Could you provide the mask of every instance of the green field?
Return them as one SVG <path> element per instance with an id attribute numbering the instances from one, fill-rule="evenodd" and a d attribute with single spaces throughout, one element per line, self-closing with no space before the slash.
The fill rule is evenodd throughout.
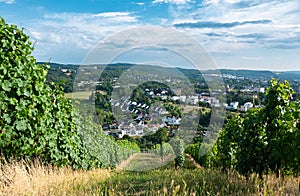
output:
<path id="1" fill-rule="evenodd" d="M 194 105 L 184 105 L 186 106 L 181 106 L 183 109 L 183 113 L 187 113 L 193 111 L 198 111 L 200 109 L 204 109 L 205 112 L 209 112 L 210 108 L 196 106 Z"/>
<path id="2" fill-rule="evenodd" d="M 88 91 L 86 92 L 79 92 L 69 93 L 65 93 L 65 97 L 68 98 L 80 99 L 84 100 L 88 100 L 92 94 L 92 91 Z M 101 91 L 100 92 L 101 94 L 105 94 L 105 92 Z"/>
<path id="3" fill-rule="evenodd" d="M 92 94 L 92 92 L 90 91 L 86 92 L 81 92 L 69 93 L 65 93 L 65 97 L 70 98 L 74 98 L 79 99 L 88 100 L 89 98 Z"/>

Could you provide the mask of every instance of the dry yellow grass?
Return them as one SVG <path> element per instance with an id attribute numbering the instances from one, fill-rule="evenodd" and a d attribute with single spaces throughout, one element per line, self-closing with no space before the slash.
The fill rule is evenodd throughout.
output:
<path id="1" fill-rule="evenodd" d="M 86 100 L 90 99 L 91 94 L 92 96 L 92 91 L 89 91 L 85 92 L 77 92 L 69 93 L 65 93 L 65 97 L 68 98 L 70 98 Z M 97 91 L 99 92 L 103 95 L 108 94 L 104 91 Z"/>
<path id="2" fill-rule="evenodd" d="M 58 168 L 50 166 L 44 166 L 38 163 L 29 163 L 24 161 L 8 163 L 4 163 L 0 161 L 0 196 L 5 195 L 75 195 L 142 195 L 207 195 L 210 193 L 212 195 L 299 195 L 299 184 L 300 178 L 290 176 L 283 179 L 277 178 L 273 175 L 265 176 L 261 182 L 256 175 L 251 175 L 248 181 L 237 173 L 233 171 L 226 174 L 217 170 L 193 169 L 182 169 L 174 173 L 173 164 L 163 169 L 151 170 L 144 172 L 113 172 L 103 169 L 95 169 L 87 171 L 79 170 L 75 171 L 69 168 Z M 137 159 L 134 155 L 132 160 Z"/>
<path id="3" fill-rule="evenodd" d="M 110 171 L 102 169 L 95 169 L 87 171 L 79 170 L 75 171 L 69 168 L 58 168 L 50 166 L 44 166 L 38 163 L 32 164 L 27 162 L 21 161 L 22 162 L 5 163 L 1 163 L 0 168 L 0 195 L 69 195 L 95 195 L 95 188 L 97 184 L 102 182 L 110 176 Z"/>
<path id="4" fill-rule="evenodd" d="M 298 177 L 287 176 L 283 179 L 284 178 L 276 178 L 274 174 L 273 175 L 269 175 L 264 177 L 263 184 L 258 183 L 260 182 L 255 182 L 256 185 L 258 190 L 260 190 L 259 193 L 259 195 L 300 195 L 299 184 L 300 186 L 300 178 Z"/>
<path id="5" fill-rule="evenodd" d="M 65 93 L 65 97 L 68 98 L 74 98 L 79 99 L 88 100 L 92 94 L 92 92 L 90 91 L 88 92 L 81 92 L 69 93 Z"/>

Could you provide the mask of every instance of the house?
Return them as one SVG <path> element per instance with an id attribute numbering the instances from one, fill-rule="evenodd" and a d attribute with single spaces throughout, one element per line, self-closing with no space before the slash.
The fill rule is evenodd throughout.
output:
<path id="1" fill-rule="evenodd" d="M 168 125 L 180 125 L 181 118 L 177 118 L 173 116 L 174 117 L 172 117 L 168 116 L 170 117 L 165 117 L 161 120 Z"/>
<path id="2" fill-rule="evenodd" d="M 121 123 L 118 128 L 120 133 L 119 137 L 121 137 L 121 138 L 125 135 L 133 136 L 137 135 L 136 133 L 136 129 L 134 125 L 131 123 L 129 124 Z"/>
<path id="3" fill-rule="evenodd" d="M 243 112 L 249 111 L 252 107 L 253 109 L 253 104 L 254 103 L 249 102 L 245 103 L 243 107 L 241 107 L 241 111 L 245 111 Z"/>
<path id="4" fill-rule="evenodd" d="M 196 105 L 198 104 L 199 100 L 198 96 L 191 96 L 186 99 L 187 104 Z"/>
<path id="5" fill-rule="evenodd" d="M 186 100 L 186 96 L 180 96 L 180 100 L 181 102 L 185 102 Z"/>
<path id="6" fill-rule="evenodd" d="M 230 110 L 237 110 L 239 103 L 239 102 L 234 101 L 236 102 L 231 102 L 229 105 L 228 107 L 227 105 L 227 109 Z"/>
<path id="7" fill-rule="evenodd" d="M 265 88 L 263 87 L 259 87 L 261 88 L 257 88 L 256 91 L 259 93 L 265 93 Z"/>
<path id="8" fill-rule="evenodd" d="M 165 100 L 169 97 L 165 95 L 164 95 L 160 97 L 162 101 L 163 100 Z"/>
<path id="9" fill-rule="evenodd" d="M 136 129 L 135 134 L 138 136 L 142 136 L 144 134 L 143 127 L 142 125 L 136 125 L 135 128 Z"/>
<path id="10" fill-rule="evenodd" d="M 180 97 L 178 96 L 174 96 L 170 98 L 172 99 L 170 100 L 175 101 L 180 100 Z"/>

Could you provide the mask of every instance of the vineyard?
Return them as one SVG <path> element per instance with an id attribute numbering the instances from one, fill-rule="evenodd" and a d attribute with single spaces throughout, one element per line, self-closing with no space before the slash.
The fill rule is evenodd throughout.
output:
<path id="1" fill-rule="evenodd" d="M 232 169 L 236 170 L 246 177 L 253 173 L 258 174 L 262 179 L 264 174 L 275 173 L 277 177 L 287 175 L 292 175 L 297 176 L 300 170 L 300 121 L 300 105 L 299 98 L 295 101 L 292 100 L 294 92 L 287 81 L 281 83 L 274 79 L 271 82 L 271 86 L 267 89 L 266 96 L 265 107 L 253 109 L 244 114 L 238 114 L 229 119 L 214 146 L 211 146 L 211 150 L 204 156 L 199 156 L 199 152 L 201 143 L 189 145 L 185 152 L 190 154 L 202 165 L 209 168 L 220 168 L 224 171 Z"/>
<path id="2" fill-rule="evenodd" d="M 49 85 L 45 84 L 47 72 L 47 65 L 37 64 L 35 59 L 31 54 L 33 47 L 28 36 L 24 34 L 23 30 L 19 30 L 15 25 L 7 25 L 4 20 L 0 18 L 0 36 L 1 40 L 0 73 L 0 142 L 1 156 L 7 161 L 12 159 L 19 160 L 38 160 L 45 164 L 50 164 L 54 166 L 69 166 L 75 169 L 87 169 L 97 167 L 115 167 L 121 160 L 125 159 L 132 154 L 139 151 L 139 147 L 134 143 L 126 141 L 116 142 L 104 134 L 101 127 L 93 122 L 92 118 L 76 111 L 70 99 L 65 98 L 61 87 L 53 83 Z"/>
<path id="3" fill-rule="evenodd" d="M 89 112 L 80 112 L 74 103 L 64 95 L 63 87 L 53 83 L 46 83 L 47 65 L 37 64 L 35 58 L 31 54 L 34 48 L 27 35 L 15 25 L 10 25 L 0 18 L 0 159 L 0 194 L 13 195 L 28 194 L 39 195 L 43 194 L 48 195 L 84 195 L 88 194 L 155 195 L 177 194 L 182 195 L 235 195 L 255 194 L 262 195 L 299 194 L 300 150 L 300 103 L 299 98 L 293 99 L 295 93 L 288 82 L 272 79 L 265 95 L 264 107 L 254 108 L 247 112 L 228 115 L 224 127 L 215 143 L 203 144 L 202 131 L 192 144 L 186 144 L 176 136 L 171 139 L 167 128 L 161 127 L 152 135 L 147 135 L 142 138 L 132 138 L 128 136 L 121 139 L 117 139 L 107 135 Z M 109 94 L 98 94 L 97 104 L 109 108 Z M 166 109 L 173 111 L 173 116 L 181 116 L 181 110 L 171 104 L 165 104 Z M 201 126 L 209 125 L 210 110 L 203 109 L 202 115 L 206 124 L 197 127 L 207 130 Z M 102 111 L 106 115 L 110 115 L 110 119 L 102 114 L 103 122 L 113 119 L 109 112 Z M 127 160 L 128 162 L 127 172 L 125 167 L 119 169 L 115 169 Z M 209 150 L 203 157 L 199 153 L 202 147 Z M 134 99 L 141 99 L 137 95 L 143 93 L 136 93 Z M 141 153 L 141 149 L 146 150 L 148 154 Z"/>
<path id="4" fill-rule="evenodd" d="M 65 167 L 58 168 L 23 162 L 17 162 L 1 165 L 2 169 L 0 175 L 7 175 L 6 184 L 1 178 L 0 185 L 0 193 L 4 195 L 295 195 L 299 194 L 298 186 L 299 178 L 287 177 L 284 179 L 279 179 L 272 175 L 268 175 L 264 180 L 260 180 L 256 175 L 249 176 L 248 180 L 243 176 L 234 171 L 229 171 L 225 173 L 219 170 L 213 170 L 195 167 L 197 166 L 187 156 L 183 168 L 176 172 L 173 168 L 175 163 L 171 162 L 158 169 L 138 172 L 122 170 L 115 172 L 103 169 L 94 169 L 86 171 L 79 170 L 75 170 Z M 126 169 L 144 167 L 144 161 L 149 159 L 149 155 L 145 156 L 139 154 L 127 164 Z M 156 161 L 160 158 L 153 157 Z"/>

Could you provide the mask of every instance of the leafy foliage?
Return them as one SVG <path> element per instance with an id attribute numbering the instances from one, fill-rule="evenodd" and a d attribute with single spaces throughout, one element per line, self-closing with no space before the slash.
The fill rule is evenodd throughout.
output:
<path id="1" fill-rule="evenodd" d="M 299 161 L 299 151 L 300 147 L 299 138 L 299 100 L 293 101 L 293 96 L 294 92 L 287 81 L 282 82 L 272 79 L 270 82 L 271 84 L 266 93 L 265 107 L 252 109 L 245 114 L 238 114 L 230 119 L 221 133 L 215 146 L 204 156 L 200 156 L 199 152 L 201 144 L 192 144 L 185 151 L 192 155 L 202 166 L 211 167 L 220 167 L 225 171 L 234 168 L 242 174 L 248 176 L 252 173 L 257 173 L 262 178 L 263 174 L 270 171 L 275 172 L 277 177 L 280 174 L 298 174 L 300 168 Z"/>
<path id="2" fill-rule="evenodd" d="M 179 169 L 181 166 L 182 168 L 185 162 L 185 158 L 184 153 L 185 145 L 183 141 L 184 140 L 178 139 L 180 138 L 175 138 L 175 139 L 171 141 L 171 144 L 173 148 L 174 152 L 176 156 L 175 161 L 175 169 Z"/>
<path id="3" fill-rule="evenodd" d="M 153 146 L 153 149 L 152 149 L 148 152 L 158 154 L 162 157 L 166 157 L 166 156 L 174 154 L 174 151 L 171 145 L 168 143 L 163 142 L 162 144 L 157 144 Z"/>
<path id="4" fill-rule="evenodd" d="M 0 18 L 0 37 L 1 41 L 0 74 L 0 129 L 2 130 L 0 147 L 3 155 L 7 158 L 11 157 L 22 158 L 33 158 L 38 157 L 45 161 L 54 163 L 58 165 L 76 165 L 79 159 L 78 154 L 80 154 L 80 144 L 77 143 L 78 138 L 76 134 L 76 123 L 74 122 L 71 101 L 64 99 L 60 88 L 54 85 L 52 90 L 45 82 L 47 72 L 44 65 L 36 64 L 36 60 L 30 55 L 33 48 L 28 36 L 26 35 L 14 25 L 7 25 L 4 20 Z"/>
<path id="5" fill-rule="evenodd" d="M 41 64 L 37 64 L 35 59 L 31 54 L 33 48 L 28 36 L 14 25 L 7 25 L 4 20 L 0 18 L 0 38 L 1 42 L 0 49 L 0 128 L 0 143 L 1 155 L 8 159 L 12 158 L 23 159 L 31 159 L 38 158 L 43 162 L 59 166 L 64 165 L 69 165 L 75 168 L 86 168 L 105 166 L 114 166 L 123 159 L 127 158 L 130 154 L 139 150 L 136 144 L 124 141 L 116 143 L 102 132 L 100 127 L 93 124 L 91 119 L 81 117 L 78 113 L 74 112 L 72 102 L 64 97 L 63 88 L 53 84 L 49 85 L 45 84 L 47 71 L 45 66 Z"/>

